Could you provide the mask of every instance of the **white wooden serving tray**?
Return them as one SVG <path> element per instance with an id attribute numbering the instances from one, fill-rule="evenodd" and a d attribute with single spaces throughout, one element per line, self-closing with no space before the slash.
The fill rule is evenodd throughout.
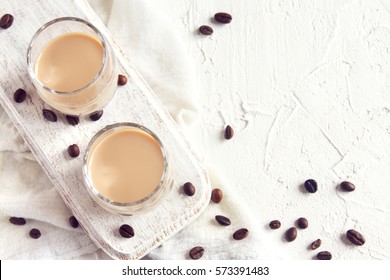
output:
<path id="1" fill-rule="evenodd" d="M 23 0 L 1 0 L 0 14 L 11 13 L 14 17 L 14 24 L 8 29 L 0 29 L 0 103 L 8 114 L 43 168 L 54 184 L 65 202 L 94 242 L 114 259 L 139 259 L 198 217 L 208 205 L 210 197 L 210 187 L 207 175 L 174 121 L 122 51 L 112 38 L 109 32 L 85 0 L 57 1 Z M 95 25 L 105 36 L 114 49 L 122 73 L 128 77 L 128 85 L 118 88 L 114 98 L 104 110 L 103 116 L 98 122 L 93 122 L 86 118 L 82 118 L 77 126 L 70 126 L 62 115 L 56 123 L 47 122 L 42 115 L 42 109 L 46 108 L 35 92 L 27 74 L 26 53 L 29 42 L 38 28 L 52 19 L 66 16 L 71 16 L 83 18 Z M 159 136 L 169 151 L 174 170 L 174 186 L 167 198 L 157 207 L 148 212 L 131 216 L 124 216 L 112 214 L 102 209 L 91 199 L 84 186 L 82 175 L 82 156 L 73 159 L 68 156 L 66 151 L 68 146 L 74 143 L 78 144 L 82 154 L 93 135 L 105 126 L 117 122 L 133 122 L 141 124 L 149 128 Z M 130 239 L 121 238 L 117 229 L 124 223 L 128 223 L 134 228 L 135 236 Z M 19 88 L 25 89 L 29 95 L 25 102 L 18 104 L 13 101 L 13 93 Z M 189 180 L 196 186 L 195 196 L 189 197 L 182 193 L 181 186 Z"/>

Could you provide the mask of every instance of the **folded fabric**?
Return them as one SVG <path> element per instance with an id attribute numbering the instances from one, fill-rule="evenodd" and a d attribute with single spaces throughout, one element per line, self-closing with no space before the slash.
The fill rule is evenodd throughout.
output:
<path id="1" fill-rule="evenodd" d="M 97 259 L 108 258 L 80 228 L 75 229 L 70 226 L 68 220 L 70 213 L 53 185 L 34 158 L 1 106 L 0 109 L 0 259 L 71 259 L 76 258 Z M 193 65 L 171 21 L 163 14 L 164 7 L 160 1 L 120 0 L 107 1 L 101 0 L 89 0 L 90 4 L 110 30 L 115 39 L 131 59 L 139 71 L 186 134 L 198 133 L 197 116 L 201 113 L 200 96 Z M 204 259 L 254 259 L 271 257 L 256 222 L 244 203 L 240 203 L 240 199 L 233 186 L 220 180 L 221 176 L 209 169 L 212 185 L 223 190 L 224 198 L 220 204 L 212 203 L 201 217 L 149 254 L 146 258 L 155 259 L 189 259 L 188 252 L 193 246 L 203 246 L 205 250 Z M 237 241 L 232 238 L 233 232 L 241 227 L 249 228 L 249 236 L 244 240 Z M 215 215 L 223 215 L 230 218 L 234 226 L 222 227 L 215 220 Z M 25 217 L 28 224 L 21 226 L 12 225 L 7 219 L 11 216 Z M 42 231 L 42 237 L 36 240 L 29 238 L 29 230 L 35 227 Z"/>

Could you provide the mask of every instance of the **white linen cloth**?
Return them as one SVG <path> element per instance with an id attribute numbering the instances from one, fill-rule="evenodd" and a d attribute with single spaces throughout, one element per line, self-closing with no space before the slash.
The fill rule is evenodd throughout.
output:
<path id="1" fill-rule="evenodd" d="M 91 240 L 81 228 L 73 229 L 69 224 L 68 219 L 71 214 L 54 187 L 34 158 L 1 106 L 0 109 L 0 259 L 100 259 L 109 258 Z M 170 20 L 164 16 L 162 1 L 115 0 L 111 1 L 97 0 L 89 0 L 91 5 L 132 60 L 140 72 L 186 134 L 199 133 L 196 121 L 199 113 L 197 79 L 193 72 L 194 66 L 186 52 L 186 46 L 181 43 Z M 256 228 L 260 229 L 255 220 L 255 214 L 250 212 L 244 203 L 240 203 L 240 196 L 234 193 L 234 186 L 225 183 L 210 171 L 213 187 L 220 187 L 224 193 L 224 198 L 220 204 L 211 203 L 203 215 L 194 222 L 146 256 L 152 259 L 188 259 L 188 251 L 195 246 L 203 246 L 205 250 L 204 259 L 254 259 L 270 257 L 264 241 Z M 232 237 L 233 232 L 240 227 L 247 227 L 250 232 L 247 239 L 235 242 Z M 232 225 L 228 227 L 218 226 L 213 217 L 218 214 L 228 216 L 232 221 Z M 10 216 L 25 217 L 28 223 L 23 226 L 12 225 L 8 220 Z M 41 238 L 34 240 L 29 237 L 30 228 L 39 228 L 42 233 Z"/>

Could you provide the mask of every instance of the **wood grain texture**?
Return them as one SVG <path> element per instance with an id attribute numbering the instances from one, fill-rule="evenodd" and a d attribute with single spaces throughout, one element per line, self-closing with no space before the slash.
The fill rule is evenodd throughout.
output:
<path id="1" fill-rule="evenodd" d="M 114 259 L 139 259 L 198 217 L 207 207 L 210 197 L 209 181 L 204 169 L 174 121 L 142 78 L 121 49 L 113 40 L 105 26 L 84 0 L 60 1 L 10 1 L 2 1 L 2 10 L 14 15 L 15 19 L 13 25 L 8 30 L 0 30 L 0 86 L 0 103 L 8 114 L 69 208 L 74 214 L 93 241 Z M 99 121 L 93 122 L 83 117 L 77 126 L 70 126 L 61 114 L 57 123 L 49 123 L 43 118 L 41 110 L 46 107 L 36 94 L 27 74 L 26 52 L 30 39 L 38 28 L 48 21 L 63 16 L 71 16 L 83 18 L 91 22 L 101 31 L 113 47 L 119 63 L 120 71 L 129 78 L 126 86 L 118 88 L 114 98 L 104 110 L 104 115 Z M 66 149 L 71 144 L 78 144 L 82 154 L 93 135 L 105 126 L 118 122 L 134 122 L 144 125 L 156 133 L 164 143 L 169 153 L 174 172 L 174 185 L 172 190 L 162 203 L 147 212 L 138 214 L 131 217 L 111 214 L 100 207 L 92 200 L 84 187 L 82 173 L 82 157 L 71 159 L 67 154 Z M 136 232 L 133 239 L 125 239 L 120 236 L 118 230 L 123 223 L 131 224 Z M 27 100 L 19 105 L 13 101 L 13 92 L 19 88 L 24 88 L 28 94 Z M 181 185 L 190 180 L 196 187 L 195 196 L 187 197 L 181 191 Z"/>

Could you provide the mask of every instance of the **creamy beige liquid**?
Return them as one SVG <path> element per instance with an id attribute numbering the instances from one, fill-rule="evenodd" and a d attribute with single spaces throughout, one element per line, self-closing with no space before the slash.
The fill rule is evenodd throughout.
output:
<path id="1" fill-rule="evenodd" d="M 136 201 L 146 197 L 155 190 L 160 183 L 164 169 L 164 158 L 159 144 L 150 136 L 141 130 L 137 129 L 127 129 L 109 134 L 94 147 L 88 162 L 88 170 L 94 186 L 98 192 L 110 200 L 123 203 Z"/>
<path id="2" fill-rule="evenodd" d="M 74 91 L 82 88 L 89 84 L 97 75 L 102 67 L 103 61 L 103 48 L 101 43 L 95 38 L 83 33 L 70 33 L 57 37 L 45 46 L 40 55 L 36 64 L 36 74 L 39 81 L 49 88 L 58 91 L 65 92 Z"/>

